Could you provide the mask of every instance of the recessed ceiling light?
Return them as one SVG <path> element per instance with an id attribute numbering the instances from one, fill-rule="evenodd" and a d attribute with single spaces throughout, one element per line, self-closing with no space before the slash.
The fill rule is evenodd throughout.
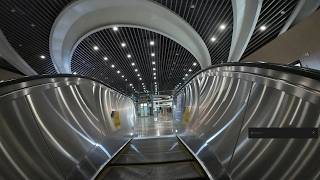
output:
<path id="1" fill-rule="evenodd" d="M 119 74 L 120 72 L 118 69 L 117 73 Z"/>
<path id="2" fill-rule="evenodd" d="M 78 72 L 73 72 L 74 75 L 78 74 L 76 73 Z"/>
<path id="3" fill-rule="evenodd" d="M 93 45 L 93 49 L 96 51 L 100 50 L 99 49 L 99 47 L 95 45 L 94 47 Z"/>
<path id="4" fill-rule="evenodd" d="M 144 85 L 144 83 L 141 84 Z"/>
<path id="5" fill-rule="evenodd" d="M 123 78 L 124 78 L 124 75 L 120 76 Z"/>
<path id="6" fill-rule="evenodd" d="M 127 79 L 124 80 L 127 81 Z"/>
<path id="7" fill-rule="evenodd" d="M 156 68 L 154 68 L 151 70 L 156 71 Z"/>
<path id="8" fill-rule="evenodd" d="M 139 78 L 140 82 L 142 79 L 143 78 Z"/>
<path id="9" fill-rule="evenodd" d="M 137 74 L 138 77 L 140 77 L 140 74 Z"/>
<path id="10" fill-rule="evenodd" d="M 193 66 L 196 66 L 198 64 L 195 62 L 194 61 Z"/>
<path id="11" fill-rule="evenodd" d="M 156 43 L 154 41 L 150 41 L 150 45 L 152 46 Z"/>
<path id="12" fill-rule="evenodd" d="M 226 29 L 226 25 L 225 24 L 221 24 L 219 27 L 220 30 L 225 30 Z"/>
<path id="13" fill-rule="evenodd" d="M 133 70 L 136 72 L 139 70 L 137 69 Z"/>
<path id="14" fill-rule="evenodd" d="M 41 60 L 42 59 L 43 59 L 47 58 L 43 55 L 40 55 Z"/>
<path id="15" fill-rule="evenodd" d="M 111 67 L 114 68 L 116 66 L 112 64 Z"/>
<path id="16" fill-rule="evenodd" d="M 133 62 L 130 64 L 133 66 L 135 66 L 135 63 Z"/>
<path id="17" fill-rule="evenodd" d="M 154 84 L 157 84 L 157 82 L 154 82 Z"/>
<path id="18" fill-rule="evenodd" d="M 127 58 L 131 58 L 132 57 L 131 54 L 127 54 Z"/>
<path id="19" fill-rule="evenodd" d="M 285 11 L 283 9 L 280 13 L 283 15 L 284 13 L 285 15 Z"/>
<path id="20" fill-rule="evenodd" d="M 183 78 L 181 79 L 185 80 L 185 78 Z"/>
<path id="21" fill-rule="evenodd" d="M 262 26 L 261 25 L 259 29 L 261 30 L 259 31 L 264 31 L 268 28 L 264 25 L 263 25 Z"/>
<path id="22" fill-rule="evenodd" d="M 152 61 L 152 64 L 155 65 L 155 61 Z"/>
<path id="23" fill-rule="evenodd" d="M 129 86 L 132 86 L 132 84 L 129 84 Z"/>
<path id="24" fill-rule="evenodd" d="M 154 57 L 155 55 L 155 53 L 151 53 L 151 56 Z"/>
<path id="25" fill-rule="evenodd" d="M 191 69 L 187 70 L 190 72 L 193 70 Z"/>
<path id="26" fill-rule="evenodd" d="M 156 77 L 154 77 L 154 80 L 156 80 Z"/>
<path id="27" fill-rule="evenodd" d="M 185 74 L 186 78 L 188 75 L 189 74 Z"/>
<path id="28" fill-rule="evenodd" d="M 31 26 L 31 27 L 35 27 L 36 25 L 32 23 Z"/>
<path id="29" fill-rule="evenodd" d="M 193 4 L 189 7 L 192 9 L 196 8 L 195 7 L 195 5 Z"/>
<path id="30" fill-rule="evenodd" d="M 122 47 L 126 47 L 126 43 L 122 42 L 121 45 Z"/>
<path id="31" fill-rule="evenodd" d="M 212 36 L 214 37 L 211 37 L 210 41 L 213 42 L 217 41 L 216 40 L 216 37 Z"/>
<path id="32" fill-rule="evenodd" d="M 156 73 L 153 73 L 154 76 L 156 76 Z"/>
<path id="33" fill-rule="evenodd" d="M 103 57 L 103 58 L 106 62 L 108 59 L 107 57 Z"/>
<path id="34" fill-rule="evenodd" d="M 116 26 L 115 25 L 112 29 L 114 30 L 112 31 L 118 31 L 118 27 Z"/>

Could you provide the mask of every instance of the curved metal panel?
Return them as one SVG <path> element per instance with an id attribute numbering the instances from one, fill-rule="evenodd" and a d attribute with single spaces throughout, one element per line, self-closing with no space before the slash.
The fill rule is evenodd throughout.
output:
<path id="1" fill-rule="evenodd" d="M 182 110 L 190 106 L 193 114 L 180 137 L 192 151 L 211 174 L 213 178 L 223 178 L 227 173 L 230 179 L 315 179 L 319 178 L 320 167 L 316 165 L 319 158 L 319 139 L 248 139 L 248 128 L 253 127 L 320 127 L 320 112 L 319 108 L 320 102 L 320 92 L 319 81 L 291 73 L 255 67 L 228 65 L 230 66 L 220 66 L 205 70 L 196 76 L 176 94 L 175 98 L 184 103 L 175 103 L 175 110 Z M 184 116 L 175 116 L 182 118 Z"/>
<path id="2" fill-rule="evenodd" d="M 135 110 L 134 105 L 131 99 L 99 83 L 86 79 L 74 77 L 62 78 L 52 78 L 40 79 L 6 86 L 2 88 L 0 99 L 1 156 L 3 160 L 0 164 L 1 168 L 0 177 L 4 179 L 63 179 L 68 178 L 75 179 L 90 179 L 114 154 L 119 148 L 129 140 L 132 135 L 133 125 L 135 118 Z M 111 115 L 113 111 L 120 112 L 120 126 L 116 127 L 115 122 Z"/>

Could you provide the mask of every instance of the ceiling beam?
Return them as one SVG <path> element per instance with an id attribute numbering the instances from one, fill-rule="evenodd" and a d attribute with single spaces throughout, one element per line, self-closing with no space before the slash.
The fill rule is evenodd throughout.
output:
<path id="1" fill-rule="evenodd" d="M 51 30 L 50 41 L 50 54 L 54 65 L 58 73 L 71 73 L 71 60 L 73 52 L 81 41 L 93 33 L 105 28 L 110 28 L 114 26 L 136 27 L 152 31 L 163 35 L 175 41 L 189 51 L 197 60 L 202 68 L 207 67 L 211 65 L 211 60 L 209 52 L 204 42 L 198 33 L 184 20 L 176 14 L 166 8 L 148 0 L 81 0 L 73 3 L 64 9 L 57 18 Z"/>
<path id="2" fill-rule="evenodd" d="M 24 60 L 15 50 L 8 41 L 0 28 L 0 56 L 17 69 L 22 73 L 28 76 L 35 75 L 39 74 L 31 68 Z"/>
<path id="3" fill-rule="evenodd" d="M 228 62 L 237 62 L 239 61 L 247 46 L 253 33 L 256 26 L 261 9 L 263 0 L 232 0 L 233 16 L 233 30 L 231 46 L 229 53 Z"/>

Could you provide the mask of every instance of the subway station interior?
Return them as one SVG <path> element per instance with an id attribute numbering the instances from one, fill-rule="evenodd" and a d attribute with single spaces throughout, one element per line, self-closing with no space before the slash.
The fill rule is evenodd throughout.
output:
<path id="1" fill-rule="evenodd" d="M 0 0 L 0 180 L 59 180 L 63 179 L 80 180 L 146 180 L 201 179 L 226 180 L 320 180 L 320 141 L 318 137 L 320 120 L 320 0 Z"/>

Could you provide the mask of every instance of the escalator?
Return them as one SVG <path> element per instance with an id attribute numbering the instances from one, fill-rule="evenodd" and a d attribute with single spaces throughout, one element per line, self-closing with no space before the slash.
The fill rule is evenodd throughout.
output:
<path id="1" fill-rule="evenodd" d="M 109 179 L 159 179 L 209 179 L 205 172 L 193 156 L 184 146 L 177 137 L 164 137 L 166 138 L 133 139 L 109 162 L 97 177 L 98 180 Z"/>
<path id="2" fill-rule="evenodd" d="M 252 179 L 287 179 L 291 180 L 308 179 L 320 179 L 320 166 L 318 166 L 320 157 L 320 138 L 299 139 L 291 138 L 249 138 L 248 133 L 250 128 L 320 128 L 320 72 L 288 66 L 262 63 L 231 63 L 216 65 L 202 70 L 196 73 L 177 89 L 173 97 L 173 118 L 170 125 L 171 135 L 164 137 L 139 137 L 143 136 L 160 136 L 165 130 L 159 121 L 152 126 L 145 126 L 137 119 L 135 100 L 104 83 L 91 78 L 75 75 L 44 75 L 24 78 L 0 83 L 0 179 L 74 179 L 78 180 L 97 179 L 231 179 L 239 180 Z"/>

